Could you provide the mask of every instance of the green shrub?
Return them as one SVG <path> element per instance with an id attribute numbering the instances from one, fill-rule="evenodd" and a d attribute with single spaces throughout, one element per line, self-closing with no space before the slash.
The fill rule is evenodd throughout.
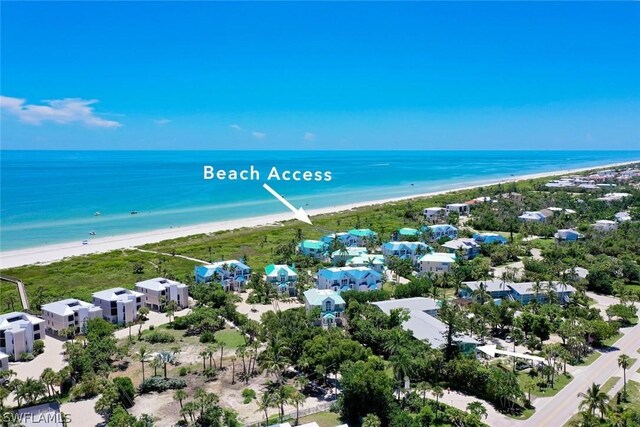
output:
<path id="1" fill-rule="evenodd" d="M 181 367 L 179 370 L 179 376 L 186 376 L 188 372 L 187 368 L 185 367 Z"/>
<path id="2" fill-rule="evenodd" d="M 170 343 L 175 341 L 175 337 L 171 333 L 162 331 L 155 331 L 150 333 L 143 335 L 144 340 L 150 343 Z"/>
<path id="3" fill-rule="evenodd" d="M 149 330 L 152 331 L 156 328 L 155 327 L 154 325 L 150 325 Z"/>
<path id="4" fill-rule="evenodd" d="M 243 402 L 245 404 L 249 404 L 252 400 L 256 398 L 256 392 L 252 389 L 246 388 L 244 389 L 243 389 L 241 394 L 244 399 Z"/>
<path id="5" fill-rule="evenodd" d="M 34 359 L 34 354 L 25 352 L 20 355 L 20 361 L 25 362 L 30 361 Z"/>
<path id="6" fill-rule="evenodd" d="M 200 336 L 199 341 L 202 343 L 210 343 L 215 341 L 215 335 L 213 332 L 209 331 L 204 331 Z"/>
<path id="7" fill-rule="evenodd" d="M 132 382 L 130 378 L 126 377 L 117 377 L 113 379 L 113 382 L 117 388 L 120 402 L 125 408 L 129 408 L 133 406 L 133 402 L 135 397 L 135 389 Z"/>
<path id="8" fill-rule="evenodd" d="M 44 352 L 45 345 L 43 340 L 35 340 L 33 344 L 33 353 L 34 355 L 38 355 Z"/>
<path id="9" fill-rule="evenodd" d="M 165 379 L 161 377 L 156 376 L 149 378 L 145 379 L 139 386 L 139 392 L 142 394 L 153 392 L 155 391 L 160 392 L 165 391 L 171 389 L 180 389 L 186 387 L 186 381 L 181 378 L 173 378 Z"/>

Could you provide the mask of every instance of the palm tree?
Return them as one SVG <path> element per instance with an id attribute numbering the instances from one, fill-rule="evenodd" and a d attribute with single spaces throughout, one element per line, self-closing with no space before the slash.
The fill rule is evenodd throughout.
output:
<path id="1" fill-rule="evenodd" d="M 144 382 L 145 378 L 145 362 L 148 362 L 150 358 L 150 354 L 146 346 L 142 345 L 138 351 L 135 356 L 138 361 L 141 362 L 142 368 L 142 379 Z"/>
<path id="2" fill-rule="evenodd" d="M 58 383 L 58 374 L 51 368 L 47 368 L 43 370 L 40 376 L 40 380 L 46 385 L 47 389 L 47 393 L 50 398 L 52 394 L 55 394 L 55 390 L 54 386 Z"/>
<path id="3" fill-rule="evenodd" d="M 161 352 L 156 356 L 160 361 L 163 367 L 164 375 L 165 380 L 167 377 L 167 364 L 172 363 L 174 362 L 175 358 L 173 353 L 166 351 L 162 351 L 164 352 Z"/>
<path id="4" fill-rule="evenodd" d="M 604 418 L 604 416 L 607 411 L 607 404 L 609 400 L 609 396 L 604 392 L 601 389 L 599 384 L 592 383 L 591 387 L 584 393 L 580 392 L 577 396 L 584 399 L 581 402 L 579 407 L 581 410 L 586 407 L 587 413 L 592 416 L 595 415 L 596 410 L 600 411 L 601 418 Z"/>
<path id="5" fill-rule="evenodd" d="M 157 369 L 161 367 L 162 367 L 162 363 L 158 357 L 155 357 L 151 359 L 149 363 L 152 368 L 154 369 L 154 376 L 157 376 Z"/>
<path id="6" fill-rule="evenodd" d="M 268 416 L 268 409 L 273 407 L 275 401 L 274 396 L 272 391 L 266 390 L 261 396 L 258 402 L 258 411 L 264 411 L 265 419 L 265 426 L 267 426 L 269 417 Z"/>
<path id="7" fill-rule="evenodd" d="M 289 365 L 290 361 L 286 355 L 288 348 L 280 343 L 280 341 L 274 339 L 270 342 L 265 351 L 260 354 L 260 358 L 259 365 L 260 369 L 265 371 L 270 374 L 274 374 L 278 383 L 283 385 L 283 373 Z"/>
<path id="8" fill-rule="evenodd" d="M 483 404 L 479 401 L 475 401 L 467 404 L 466 408 L 468 412 L 474 414 L 479 417 L 478 418 L 482 419 L 483 417 L 485 418 L 489 417 L 486 409 Z"/>
<path id="9" fill-rule="evenodd" d="M 166 315 L 169 319 L 169 325 L 171 325 L 174 318 L 175 313 L 179 308 L 179 306 L 177 302 L 173 300 L 171 300 L 164 307 Z"/>
<path id="10" fill-rule="evenodd" d="M 187 398 L 187 394 L 183 389 L 179 389 L 174 392 L 173 397 L 174 400 L 179 402 L 180 408 L 181 408 L 181 412 L 186 423 L 186 417 L 184 412 L 184 408 L 183 401 Z"/>
<path id="11" fill-rule="evenodd" d="M 208 355 L 209 354 L 207 350 L 204 350 L 199 353 L 203 360 L 203 374 L 206 370 L 206 359 Z"/>
<path id="12" fill-rule="evenodd" d="M 299 424 L 299 407 L 300 405 L 304 406 L 304 402 L 306 401 L 306 395 L 303 393 L 297 390 L 295 390 L 290 397 L 290 401 L 296 406 L 296 425 Z"/>
<path id="13" fill-rule="evenodd" d="M 626 371 L 629 367 L 631 363 L 631 360 L 629 356 L 625 354 L 623 354 L 618 357 L 617 363 L 618 361 L 618 366 L 622 368 L 623 369 L 624 387 L 624 397 L 626 400 L 627 394 L 627 388 Z"/>
<path id="14" fill-rule="evenodd" d="M 438 385 L 435 385 L 432 389 L 432 393 L 436 398 L 436 409 L 435 414 L 436 420 L 437 422 L 438 417 L 438 413 L 439 403 L 438 405 L 439 400 L 444 394 L 442 387 Z"/>
<path id="15" fill-rule="evenodd" d="M 184 419 L 186 413 L 187 414 L 188 414 L 190 419 L 192 423 L 195 422 L 194 415 L 194 414 L 197 410 L 197 403 L 193 401 L 192 401 L 185 403 L 183 409 L 180 411 Z"/>
<path id="16" fill-rule="evenodd" d="M 422 381 L 416 384 L 416 389 L 418 393 L 422 393 L 423 407 L 426 403 L 426 393 L 430 390 L 430 386 L 428 382 Z"/>
<path id="17" fill-rule="evenodd" d="M 215 362 L 214 357 L 213 357 L 217 350 L 217 344 L 213 343 L 207 346 L 206 350 L 207 356 L 209 359 L 209 369 L 212 369 L 212 367 L 216 369 L 217 369 L 216 363 Z"/>

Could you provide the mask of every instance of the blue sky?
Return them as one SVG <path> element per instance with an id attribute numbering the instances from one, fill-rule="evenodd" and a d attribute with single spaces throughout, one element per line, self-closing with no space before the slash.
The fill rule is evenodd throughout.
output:
<path id="1" fill-rule="evenodd" d="M 334 3 L 114 2 L 2 2 L 2 148 L 7 149 L 395 149 L 638 149 L 640 140 L 640 3 L 522 3 L 518 2 L 476 3 Z"/>

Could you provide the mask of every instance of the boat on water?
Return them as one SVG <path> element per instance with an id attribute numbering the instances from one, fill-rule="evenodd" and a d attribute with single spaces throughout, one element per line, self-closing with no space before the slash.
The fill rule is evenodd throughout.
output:
<path id="1" fill-rule="evenodd" d="M 82 243 L 84 245 L 88 245 L 89 243 L 89 241 L 87 240 L 83 240 Z"/>
<path id="2" fill-rule="evenodd" d="M 99 216 L 102 214 L 98 211 L 97 210 L 94 214 L 94 216 Z"/>
<path id="3" fill-rule="evenodd" d="M 136 210 L 130 212 L 131 215 L 135 215 L 138 214 L 138 211 L 134 211 Z"/>
<path id="4" fill-rule="evenodd" d="M 96 234 L 96 232 L 95 231 L 91 231 L 90 233 L 89 231 L 89 235 L 95 236 Z"/>

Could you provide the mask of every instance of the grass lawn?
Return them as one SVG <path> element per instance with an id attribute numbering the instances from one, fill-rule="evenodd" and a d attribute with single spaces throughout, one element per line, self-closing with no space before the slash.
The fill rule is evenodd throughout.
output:
<path id="1" fill-rule="evenodd" d="M 609 378 L 601 387 L 601 391 L 607 393 L 619 382 L 621 378 L 616 376 Z"/>
<path id="2" fill-rule="evenodd" d="M 571 381 L 574 378 L 568 374 L 558 374 L 555 376 L 554 387 L 552 388 L 536 388 L 530 391 L 532 396 L 543 397 L 547 397 L 555 395 Z M 523 388 L 528 374 L 523 372 L 518 374 L 518 380 Z M 542 378 L 538 377 L 537 376 L 537 380 Z"/>
<path id="3" fill-rule="evenodd" d="M 604 341 L 602 342 L 603 346 L 608 347 L 609 347 L 613 346 L 615 342 L 621 338 L 624 334 L 623 333 L 619 333 Z"/>
<path id="4" fill-rule="evenodd" d="M 336 413 L 325 411 L 327 412 L 321 412 L 311 415 L 299 418 L 299 424 L 304 424 L 308 423 L 315 422 L 321 427 L 334 427 L 343 424 L 338 413 Z"/>
<path id="5" fill-rule="evenodd" d="M 508 417 L 519 420 L 525 420 L 529 418 L 535 413 L 535 409 L 526 408 L 520 415 L 516 416 L 510 415 L 511 414 L 506 414 Z"/>
<path id="6" fill-rule="evenodd" d="M 543 250 L 548 249 L 556 245 L 556 243 L 555 239 L 551 238 L 538 238 L 540 239 L 535 239 L 529 242 L 533 248 L 537 248 Z"/>
<path id="7" fill-rule="evenodd" d="M 245 344 L 245 340 L 243 335 L 239 331 L 231 329 L 225 329 L 216 332 L 215 335 L 216 341 L 224 344 L 225 347 L 230 348 L 236 348 L 241 346 Z"/>
<path id="8" fill-rule="evenodd" d="M 640 411 L 640 383 L 635 381 L 628 381 L 627 386 L 628 402 L 623 404 L 624 407 Z"/>
<path id="9" fill-rule="evenodd" d="M 599 357 L 603 354 L 597 351 L 593 351 L 590 355 L 585 358 L 579 363 L 573 366 L 587 366 L 589 365 L 599 358 Z"/>

